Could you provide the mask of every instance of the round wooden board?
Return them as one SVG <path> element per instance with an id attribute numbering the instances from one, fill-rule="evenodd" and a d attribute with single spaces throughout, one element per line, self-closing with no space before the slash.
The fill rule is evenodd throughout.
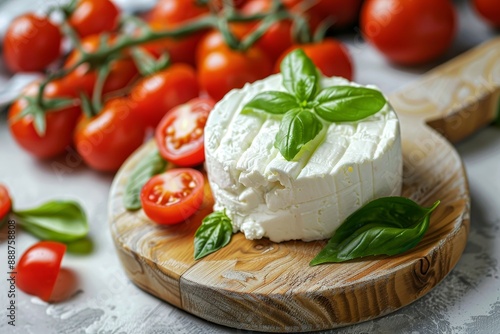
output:
<path id="1" fill-rule="evenodd" d="M 401 119 L 404 166 L 404 179 L 403 195 L 427 207 L 439 199 L 442 203 L 433 214 L 428 232 L 417 247 L 401 255 L 390 257 L 374 257 L 338 264 L 329 264 L 311 267 L 307 263 L 325 246 L 326 241 L 273 243 L 266 239 L 249 241 L 240 233 L 236 233 L 228 246 L 198 261 L 193 258 L 193 240 L 195 232 L 204 217 L 211 211 L 212 201 L 208 184 L 202 209 L 187 222 L 174 226 L 159 226 L 149 220 L 142 211 L 127 212 L 122 203 L 124 185 L 132 169 L 155 145 L 150 141 L 127 161 L 116 176 L 110 194 L 109 218 L 112 235 L 121 261 L 129 278 L 142 289 L 184 310 L 202 318 L 222 325 L 249 330 L 276 332 L 298 332 L 329 329 L 375 318 L 392 312 L 416 300 L 428 292 L 445 277 L 458 261 L 466 244 L 469 227 L 469 196 L 466 175 L 459 156 L 449 142 L 424 123 L 440 121 L 441 128 L 435 127 L 445 135 L 459 137 L 458 132 L 465 136 L 491 120 L 500 94 L 497 82 L 491 81 L 489 85 L 471 83 L 469 64 L 479 58 L 486 66 L 475 73 L 481 76 L 491 70 L 499 72 L 500 40 L 496 39 L 434 70 L 416 83 L 389 98 Z M 475 98 L 466 103 L 452 99 L 446 105 L 430 96 L 436 92 L 427 90 L 430 84 L 447 76 L 467 82 Z M 456 116 L 460 112 L 462 123 L 451 130 L 449 120 Z M 421 109 L 414 108 L 417 103 Z"/>

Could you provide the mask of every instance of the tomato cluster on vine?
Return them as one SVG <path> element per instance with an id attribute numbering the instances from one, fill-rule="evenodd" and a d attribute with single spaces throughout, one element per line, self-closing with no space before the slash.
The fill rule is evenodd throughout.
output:
<path id="1" fill-rule="evenodd" d="M 53 158 L 74 146 L 88 165 L 98 170 L 116 171 L 128 155 L 141 145 L 149 128 L 154 128 L 168 111 L 199 96 L 207 96 L 216 102 L 231 90 L 278 72 L 281 60 L 293 49 L 302 48 L 325 76 L 341 76 L 352 81 L 354 74 L 353 63 L 345 44 L 330 36 L 330 32 L 353 27 L 357 20 L 364 38 L 394 63 L 409 65 L 432 61 L 446 52 L 453 40 L 457 26 L 455 9 L 450 0 L 407 1 L 403 0 L 223 0 L 161 0 L 149 11 L 138 16 L 124 15 L 111 0 L 75 0 L 64 6 L 51 8 L 45 17 L 28 12 L 12 21 L 5 36 L 3 50 L 6 67 L 12 71 L 46 71 L 46 78 L 27 87 L 21 97 L 12 104 L 9 113 L 9 126 L 13 136 L 23 149 L 40 158 Z M 491 24 L 498 25 L 498 3 L 486 0 L 473 0 L 475 8 Z M 63 56 L 62 44 L 68 39 L 73 49 Z M 50 14 L 57 11 L 63 15 L 59 21 L 53 21 Z"/>

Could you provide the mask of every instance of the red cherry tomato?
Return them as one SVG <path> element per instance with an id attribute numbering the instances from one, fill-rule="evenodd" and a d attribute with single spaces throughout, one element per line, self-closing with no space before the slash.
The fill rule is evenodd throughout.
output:
<path id="1" fill-rule="evenodd" d="M 40 17 L 30 13 L 18 17 L 11 23 L 6 32 L 4 40 L 3 49 L 4 58 L 8 69 L 14 72 L 23 71 L 41 71 L 58 58 L 60 54 L 62 36 L 58 27 L 53 24 L 46 17 Z"/>
<path id="2" fill-rule="evenodd" d="M 264 53 L 258 47 L 252 47 L 245 51 L 238 51 L 230 49 L 228 46 L 221 46 L 203 58 L 199 65 L 199 79 L 201 87 L 204 90 L 216 101 L 220 100 L 226 93 L 235 88 L 241 88 L 245 83 L 254 81 L 265 78 L 272 73 L 272 63 Z"/>
<path id="3" fill-rule="evenodd" d="M 156 31 L 164 29 L 174 29 L 187 22 L 208 13 L 209 11 L 207 6 L 197 5 L 195 0 L 160 0 L 149 14 L 150 20 L 150 25 L 152 30 Z M 162 39 L 158 41 L 152 42 L 144 45 L 144 48 L 157 57 L 168 51 L 170 58 L 173 62 L 184 62 L 194 66 L 195 64 L 195 53 L 197 45 L 205 32 L 199 32 L 179 39 L 169 38 Z"/>
<path id="4" fill-rule="evenodd" d="M 46 130 L 44 135 L 42 136 L 37 133 L 34 126 L 34 119 L 32 115 L 18 116 L 29 106 L 28 102 L 24 97 L 20 97 L 11 106 L 8 113 L 8 118 L 9 130 L 18 144 L 24 149 L 33 155 L 39 158 L 51 158 L 63 153 L 72 143 L 73 130 L 75 129 L 78 119 L 81 113 L 79 106 L 73 105 L 59 110 L 49 111 L 45 113 Z M 50 98 L 63 97 L 67 96 L 66 88 L 58 81 L 53 81 L 47 86 L 44 96 Z M 32 84 L 27 87 L 23 96 L 33 96 L 37 93 L 39 84 Z"/>
<path id="5" fill-rule="evenodd" d="M 195 98 L 187 103 L 176 107 L 169 111 L 163 118 L 156 129 L 155 138 L 161 154 L 165 159 L 179 166 L 188 167 L 199 165 L 205 160 L 204 147 L 204 128 L 208 115 L 215 105 L 215 101 L 209 98 Z"/>
<path id="6" fill-rule="evenodd" d="M 159 224 L 165 224 L 169 225 L 183 222 L 195 213 L 200 207 L 203 201 L 204 189 L 204 178 L 201 172 L 188 168 L 180 168 L 178 169 L 171 169 L 164 173 L 155 176 L 148 181 L 144 186 L 141 191 L 140 197 L 143 210 L 150 219 Z"/>
<path id="7" fill-rule="evenodd" d="M 416 1 L 394 0 L 366 0 L 362 8 L 360 24 L 363 33 L 367 40 L 386 56 L 391 62 L 407 65 L 421 64 L 435 59 L 443 54 L 449 47 L 454 37 L 456 30 L 456 15 L 454 6 L 450 0 L 422 0 Z"/>
<path id="8" fill-rule="evenodd" d="M 341 29 L 353 25 L 357 20 L 362 2 L 362 0 L 316 0 L 312 1 L 302 0 L 283 0 L 283 4 L 294 11 L 303 12 L 307 13 L 315 17 L 320 21 L 328 18 L 332 19 L 333 27 Z"/>
<path id="9" fill-rule="evenodd" d="M 201 61 L 211 52 L 215 50 L 221 46 L 226 46 L 225 40 L 222 34 L 217 30 L 212 30 L 205 35 L 201 40 L 197 47 L 196 52 L 196 63 L 199 68 Z M 252 24 L 237 22 L 239 23 L 230 23 L 229 27 L 231 31 L 235 36 L 237 38 L 241 40 L 254 28 Z"/>
<path id="10" fill-rule="evenodd" d="M 74 139 L 77 151 L 88 165 L 93 168 L 100 171 L 109 171 L 113 172 L 118 170 L 127 157 L 141 145 L 145 136 L 145 130 L 140 121 L 136 119 L 131 111 L 130 102 L 125 98 L 116 98 L 106 102 L 100 113 L 92 118 L 81 117 L 76 129 Z"/>
<path id="11" fill-rule="evenodd" d="M 478 14 L 487 22 L 491 25 L 495 27 L 500 28 L 500 2 L 497 0 L 473 0 L 473 5 Z"/>
<path id="12" fill-rule="evenodd" d="M 349 80 L 353 80 L 353 66 L 351 58 L 346 47 L 341 42 L 331 38 L 327 38 L 318 43 L 296 45 L 285 51 L 275 65 L 275 71 L 276 73 L 280 71 L 280 66 L 281 62 L 286 55 L 293 50 L 299 48 L 303 49 L 306 54 L 326 77 L 336 76 L 340 76 Z"/>
<path id="13" fill-rule="evenodd" d="M 284 51 L 293 45 L 292 32 L 292 22 L 289 20 L 281 20 L 271 25 L 266 32 L 256 43 L 257 46 L 267 54 L 270 60 L 274 62 Z M 271 8 L 272 0 L 254 0 L 249 2 L 242 8 L 242 12 L 247 15 L 251 15 L 268 11 Z"/>
<path id="14" fill-rule="evenodd" d="M 16 285 L 23 291 L 31 295 L 35 295 L 45 301 L 49 301 L 56 282 L 57 277 L 59 273 L 62 259 L 66 249 L 66 245 L 58 242 L 48 241 L 41 241 L 31 247 L 24 252 L 19 261 L 16 268 Z"/>
<path id="15" fill-rule="evenodd" d="M 9 193 L 7 189 L 4 185 L 0 184 L 0 225 L 10 212 L 12 208 L 12 202 Z"/>
<path id="16" fill-rule="evenodd" d="M 69 23 L 81 37 L 85 37 L 91 35 L 107 31 L 112 31 L 118 26 L 119 11 L 112 1 L 108 0 L 79 0 L 78 4 L 69 19 Z"/>
<path id="17" fill-rule="evenodd" d="M 112 61 L 110 65 L 111 67 L 110 72 L 107 77 L 103 89 L 103 94 L 119 90 L 124 88 L 131 84 L 138 75 L 138 71 L 133 60 L 127 56 L 127 52 L 123 52 L 124 58 Z M 79 97 L 80 91 L 85 92 L 89 97 L 92 93 L 97 78 L 97 74 L 95 70 L 89 70 L 89 64 L 83 64 L 79 66 L 66 77 L 62 79 L 69 89 L 73 91 L 75 97 Z M 100 41 L 100 35 L 91 35 L 81 40 L 83 50 L 90 53 L 97 51 Z M 79 50 L 74 50 L 68 57 L 65 63 L 64 68 L 68 69 L 74 65 L 81 57 Z M 114 42 L 115 36 L 112 36 L 109 42 L 111 46 Z"/>
<path id="18" fill-rule="evenodd" d="M 186 64 L 174 64 L 168 68 L 142 79 L 134 85 L 130 93 L 130 98 L 134 103 L 133 111 L 137 119 L 142 119 L 147 126 L 155 127 L 166 113 L 175 106 L 186 102 L 198 96 L 199 92 L 199 88 L 195 71 L 192 67 Z"/>

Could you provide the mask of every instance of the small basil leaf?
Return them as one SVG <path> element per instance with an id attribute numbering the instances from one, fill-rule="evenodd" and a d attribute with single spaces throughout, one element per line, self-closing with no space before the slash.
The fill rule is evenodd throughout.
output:
<path id="1" fill-rule="evenodd" d="M 373 89 L 363 87 L 343 86 L 335 86 L 326 88 L 319 92 L 315 99 L 317 103 L 315 110 L 318 115 L 327 121 L 334 122 L 357 121 L 377 113 L 386 104 L 386 100 L 380 91 Z"/>
<path id="2" fill-rule="evenodd" d="M 323 126 L 317 116 L 308 110 L 299 109 L 295 109 L 287 113 L 286 113 L 281 121 L 279 129 L 276 136 L 274 145 L 288 162 L 295 157 L 302 147 L 317 136 L 321 130 Z"/>
<path id="3" fill-rule="evenodd" d="M 281 71 L 283 78 L 283 85 L 290 93 L 294 94 L 300 102 L 306 102 L 313 98 L 315 95 L 319 85 L 319 77 L 316 66 L 314 64 L 306 55 L 302 49 L 296 49 L 288 54 L 283 60 L 280 65 Z"/>
<path id="4" fill-rule="evenodd" d="M 195 249 L 194 254 L 195 261 L 222 248 L 230 242 L 233 231 L 231 221 L 224 211 L 217 211 L 212 213 L 203 219 L 202 223 L 195 233 L 194 246 Z"/>
<path id="5" fill-rule="evenodd" d="M 424 208 L 409 199 L 401 197 L 383 197 L 370 202 L 350 215 L 338 229 L 328 243 L 309 264 L 314 265 L 330 262 L 341 262 L 367 256 L 378 255 L 394 255 L 402 253 L 412 248 L 418 244 L 427 230 L 429 225 L 430 215 L 441 202 L 437 201 L 431 208 Z"/>
<path id="6" fill-rule="evenodd" d="M 73 201 L 52 201 L 43 204 L 36 208 L 20 211 L 14 211 L 15 215 L 19 218 L 21 227 L 41 239 L 46 240 L 50 240 L 64 242 L 69 242 L 77 240 L 87 235 L 89 229 L 85 213 L 81 206 L 77 203 Z"/>
<path id="7" fill-rule="evenodd" d="M 166 167 L 167 163 L 160 155 L 157 149 L 155 149 L 137 163 L 137 164 L 131 172 L 129 177 L 125 185 L 123 200 L 123 204 L 127 210 L 138 210 L 141 208 L 140 193 L 143 186 L 151 177 L 164 171 Z"/>
<path id="8" fill-rule="evenodd" d="M 273 114 L 283 114 L 287 112 L 292 109 L 299 107 L 299 106 L 294 96 L 284 92 L 274 91 L 269 91 L 267 92 L 262 92 L 257 95 L 249 102 L 243 107 L 242 113 L 246 114 L 253 111 L 262 112 L 267 112 Z"/>

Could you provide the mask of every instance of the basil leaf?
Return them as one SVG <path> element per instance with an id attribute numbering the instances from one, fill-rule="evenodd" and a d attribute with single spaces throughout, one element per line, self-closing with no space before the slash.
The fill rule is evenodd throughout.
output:
<path id="1" fill-rule="evenodd" d="M 319 92 L 315 99 L 317 103 L 315 110 L 318 115 L 324 119 L 331 122 L 357 121 L 377 113 L 386 104 L 386 100 L 380 91 L 363 87 L 341 86 L 334 86 L 326 88 Z"/>
<path id="2" fill-rule="evenodd" d="M 217 211 L 212 213 L 203 219 L 202 223 L 195 233 L 194 246 L 195 250 L 194 255 L 195 261 L 222 248 L 230 242 L 232 236 L 233 230 L 230 218 L 226 215 L 225 211 Z"/>
<path id="3" fill-rule="evenodd" d="M 291 110 L 299 107 L 298 103 L 294 96 L 284 92 L 274 91 L 270 91 L 266 92 L 262 92 L 257 95 L 249 102 L 243 107 L 242 113 L 246 114 L 253 111 L 262 112 L 267 112 L 273 114 L 283 114 Z"/>
<path id="4" fill-rule="evenodd" d="M 48 240 L 64 242 L 69 242 L 77 240 L 87 235 L 89 229 L 85 213 L 81 206 L 77 203 L 73 201 L 50 201 L 36 208 L 20 211 L 14 211 L 15 215 L 19 218 L 21 227 L 37 237 L 44 240 Z"/>
<path id="5" fill-rule="evenodd" d="M 167 163 L 160 155 L 157 148 L 142 159 L 138 163 L 131 172 L 125 186 L 123 201 L 124 206 L 128 210 L 137 210 L 141 208 L 140 193 L 143 186 L 151 177 L 164 171 L 166 167 Z"/>
<path id="6" fill-rule="evenodd" d="M 338 229 L 328 243 L 310 263 L 311 266 L 329 262 L 340 262 L 371 255 L 393 255 L 402 253 L 412 248 L 418 244 L 427 230 L 429 225 L 430 215 L 441 202 L 435 202 L 431 208 L 424 208 L 409 199 L 401 197 L 383 197 L 370 202 L 350 215 Z"/>
<path id="7" fill-rule="evenodd" d="M 295 95 L 300 102 L 306 102 L 314 97 L 319 86 L 319 77 L 315 64 L 306 55 L 302 49 L 296 49 L 288 54 L 283 60 L 280 65 L 282 77 L 283 77 L 283 86 L 291 93 Z"/>
<path id="8" fill-rule="evenodd" d="M 315 138 L 319 133 L 323 126 L 317 116 L 308 110 L 299 109 L 295 109 L 285 114 L 281 121 L 279 129 L 276 135 L 274 146 L 278 149 L 286 160 L 289 161 L 293 159 L 304 145 Z"/>

